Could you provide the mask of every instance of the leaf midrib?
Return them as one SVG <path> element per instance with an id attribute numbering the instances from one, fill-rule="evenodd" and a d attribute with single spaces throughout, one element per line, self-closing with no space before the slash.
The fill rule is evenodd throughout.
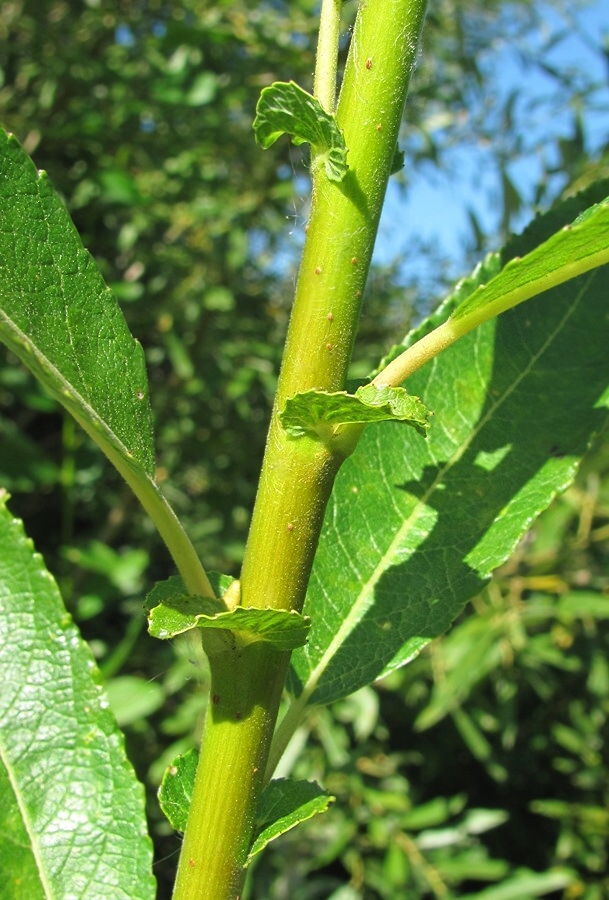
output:
<path id="1" fill-rule="evenodd" d="M 548 334 L 547 338 L 529 362 L 499 398 L 493 398 L 493 402 L 484 416 L 438 472 L 434 480 L 418 500 L 412 512 L 400 528 L 358 594 L 353 605 L 317 664 L 311 671 L 306 683 L 296 702 L 304 709 L 317 687 L 321 678 L 335 655 L 354 629 L 358 625 L 370 602 L 374 587 L 384 572 L 390 567 L 404 536 L 415 523 L 425 508 L 427 501 L 447 474 L 459 461 L 478 434 L 524 379 L 560 333 L 576 309 L 595 276 L 594 271 L 582 287 L 554 330 Z M 380 676 L 387 670 L 386 666 Z M 485 578 L 491 573 L 485 573 Z M 410 555 L 416 551 L 415 547 Z"/>
<path id="2" fill-rule="evenodd" d="M 107 422 L 49 359 L 47 355 L 31 340 L 5 311 L 0 308 L 0 319 L 4 324 L 4 328 L 0 325 L 0 331 L 4 331 L 4 339 L 7 345 L 18 357 L 26 367 L 30 368 L 26 357 L 33 357 L 46 376 L 40 380 L 57 401 L 65 406 L 68 398 L 77 406 L 79 410 L 70 409 L 71 414 L 78 419 L 79 423 L 96 442 L 101 445 L 107 443 L 122 453 L 127 460 L 140 469 L 142 474 L 150 479 L 150 475 L 131 450 L 126 447 L 123 442 Z M 75 363 L 79 366 L 77 358 Z"/>

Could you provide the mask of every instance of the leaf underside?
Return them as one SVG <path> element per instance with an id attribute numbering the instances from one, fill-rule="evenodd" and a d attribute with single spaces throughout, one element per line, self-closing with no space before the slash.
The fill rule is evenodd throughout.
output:
<path id="1" fill-rule="evenodd" d="M 609 374 L 609 268 L 603 267 L 552 290 L 471 332 L 412 376 L 407 384 L 436 414 L 426 442 L 418 441 L 412 430 L 390 424 L 368 426 L 353 456 L 341 468 L 328 509 L 304 609 L 313 619 L 308 645 L 292 654 L 291 691 L 315 702 L 331 702 L 408 662 L 429 641 L 446 630 L 468 600 L 481 590 L 493 570 L 505 560 L 539 513 L 571 482 L 591 438 L 603 428 L 607 417 Z M 487 263 L 496 269 L 497 257 Z M 540 236 L 532 230 L 531 243 Z"/>
<path id="2" fill-rule="evenodd" d="M 158 583 L 147 596 L 146 605 L 149 610 L 149 632 L 152 636 L 163 640 L 172 638 L 192 629 L 206 629 L 232 633 L 235 643 L 242 647 L 262 640 L 278 650 L 292 650 L 306 642 L 311 621 L 294 610 L 247 608 L 238 605 L 229 610 L 222 599 L 206 598 L 188 594 L 181 579 L 176 575 L 166 580 Z M 210 573 L 210 579 L 218 598 L 222 598 L 234 579 L 215 573 Z"/>
<path id="3" fill-rule="evenodd" d="M 413 426 L 421 435 L 426 435 L 429 424 L 430 413 L 417 397 L 400 388 L 367 384 L 357 389 L 354 395 L 343 392 L 325 392 L 314 390 L 299 393 L 288 399 L 280 415 L 283 427 L 293 438 L 309 434 L 316 435 L 322 439 L 331 439 L 333 431 L 343 425 L 356 424 L 367 424 L 384 421 L 400 421 Z"/>
<path id="4" fill-rule="evenodd" d="M 291 135 L 294 144 L 310 143 L 315 156 L 324 164 L 327 177 L 334 182 L 341 182 L 348 171 L 347 158 L 347 150 L 342 133 L 336 123 L 334 116 L 325 111 L 318 100 L 293 82 L 276 82 L 262 90 L 256 109 L 256 115 L 253 126 L 257 141 L 265 150 L 284 134 Z"/>
<path id="5" fill-rule="evenodd" d="M 23 532 L 21 523 L 13 519 L 0 497 L 0 672 L 3 686 L 0 696 L 0 868 L 2 872 L 2 896 L 10 900 L 74 897 L 93 900 L 111 896 L 115 900 L 152 899 L 157 891 L 151 874 L 152 848 L 145 829 L 144 794 L 125 756 L 123 738 L 110 711 L 95 662 L 64 607 L 56 585 Z"/>

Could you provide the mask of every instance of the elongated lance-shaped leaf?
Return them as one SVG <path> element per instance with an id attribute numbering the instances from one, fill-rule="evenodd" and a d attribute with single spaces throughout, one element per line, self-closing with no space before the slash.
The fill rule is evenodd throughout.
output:
<path id="1" fill-rule="evenodd" d="M 154 455 L 152 420 L 142 348 L 130 334 L 120 308 L 88 252 L 83 247 L 73 223 L 45 173 L 38 172 L 15 138 L 0 130 L 0 337 L 45 386 L 46 390 L 67 408 L 123 475 L 157 525 L 179 567 L 188 573 L 189 589 L 206 595 L 212 591 L 191 545 L 154 482 Z"/>
<path id="2" fill-rule="evenodd" d="M 8 900 L 60 900 L 71 897 L 93 900 L 104 897 L 154 899 L 156 892 L 151 872 L 152 848 L 145 829 L 144 793 L 126 758 L 121 734 L 112 715 L 91 652 L 79 635 L 62 602 L 58 588 L 24 533 L 20 522 L 13 519 L 5 505 L 6 496 L 0 497 L 0 737 L 0 869 L 2 873 L 2 896 Z"/>
<path id="3" fill-rule="evenodd" d="M 426 442 L 419 440 L 412 430 L 392 424 L 370 426 L 338 476 L 327 513 L 304 611 L 313 617 L 309 644 L 294 653 L 291 685 L 301 707 L 308 700 L 325 702 L 339 698 L 404 664 L 453 622 L 467 600 L 481 590 L 493 569 L 504 561 L 537 515 L 571 481 L 592 436 L 604 426 L 609 399 L 609 272 L 606 266 L 552 290 L 473 331 L 414 374 L 407 384 L 436 414 Z"/>
<path id="4" fill-rule="evenodd" d="M 85 418 L 108 442 L 151 477 L 155 473 L 152 422 L 144 360 L 141 346 L 131 336 L 121 312 L 89 253 L 85 251 L 66 211 L 44 172 L 38 172 L 15 139 L 2 132 L 0 136 L 0 199 L 2 203 L 0 238 L 0 335 L 7 344 L 38 377 L 49 392 L 79 418 Z"/>
<path id="5" fill-rule="evenodd" d="M 456 321 L 482 314 L 483 310 L 492 315 L 496 315 L 530 297 L 598 266 L 609 262 L 609 197 L 582 212 L 573 223 L 565 224 L 562 229 L 525 256 L 512 258 L 499 274 L 486 285 L 482 285 L 465 301 L 457 307 L 451 318 Z"/>
<path id="6" fill-rule="evenodd" d="M 407 350 L 401 354 L 394 353 L 376 373 L 375 382 L 379 384 L 397 384 L 410 376 L 419 366 L 486 321 L 568 280 L 609 262 L 609 180 L 604 179 L 594 184 L 579 195 L 557 204 L 550 212 L 537 218 L 520 238 L 512 239 L 503 251 L 489 255 L 481 266 L 458 286 L 451 298 L 450 315 L 442 318 L 435 329 L 426 327 L 423 335 L 412 336 Z"/>

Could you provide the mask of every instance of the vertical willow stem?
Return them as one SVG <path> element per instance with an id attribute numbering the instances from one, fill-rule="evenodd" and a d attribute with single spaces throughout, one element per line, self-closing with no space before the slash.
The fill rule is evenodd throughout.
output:
<path id="1" fill-rule="evenodd" d="M 336 115 L 347 144 L 349 172 L 341 184 L 328 181 L 322 166 L 313 175 L 312 208 L 259 487 L 242 571 L 241 598 L 244 607 L 301 609 L 326 505 L 341 458 L 312 437 L 288 438 L 277 416 L 289 396 L 312 388 L 334 392 L 344 388 L 366 280 L 387 183 L 393 161 L 406 93 L 415 58 L 427 0 L 366 0 L 360 4 Z M 239 658 L 211 658 L 213 693 L 219 701 L 210 705 L 193 801 L 184 840 L 174 900 L 236 900 L 251 836 L 254 815 L 289 658 L 260 644 Z"/>
<path id="2" fill-rule="evenodd" d="M 322 0 L 314 86 L 314 94 L 327 112 L 333 113 L 335 108 L 337 67 L 342 0 Z"/>

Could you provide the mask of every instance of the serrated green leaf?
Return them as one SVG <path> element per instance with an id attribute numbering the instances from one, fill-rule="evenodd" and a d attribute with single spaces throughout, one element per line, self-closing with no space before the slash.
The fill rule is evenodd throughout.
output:
<path id="1" fill-rule="evenodd" d="M 479 287 L 486 284 L 500 272 L 504 264 L 502 252 L 491 252 L 477 265 L 471 274 L 459 280 L 454 289 L 444 300 L 433 313 L 418 326 L 407 334 L 403 342 L 392 347 L 376 368 L 368 376 L 371 380 L 407 349 L 444 323 L 457 307 L 461 304 Z"/>
<path id="2" fill-rule="evenodd" d="M 327 810 L 335 798 L 313 782 L 279 779 L 269 782 L 261 797 L 257 814 L 256 829 L 256 836 L 248 857 L 248 863 L 273 840 L 299 824 Z"/>
<path id="3" fill-rule="evenodd" d="M 428 321 L 408 336 L 404 345 L 394 347 L 371 377 L 393 384 L 410 377 L 423 360 L 431 359 L 476 327 L 511 308 L 575 277 L 609 262 L 609 231 L 606 226 L 609 213 L 609 178 L 594 183 L 581 193 L 557 204 L 548 212 L 537 217 L 521 235 L 511 239 L 499 253 L 489 254 L 469 278 L 464 279 Z"/>
<path id="4" fill-rule="evenodd" d="M 214 629 L 233 632 L 238 645 L 243 646 L 260 641 L 270 643 L 276 650 L 291 650 L 306 642 L 311 620 L 294 611 L 237 607 L 228 610 L 222 599 L 212 599 L 186 594 L 182 580 L 175 576 L 156 585 L 148 596 L 146 604 L 149 609 L 149 634 L 160 639 L 169 639 L 195 628 Z M 220 575 L 224 581 L 221 597 L 234 579 Z M 209 573 L 214 575 L 214 581 L 219 577 L 214 573 Z"/>
<path id="5" fill-rule="evenodd" d="M 278 779 L 269 783 L 262 793 L 259 803 L 254 830 L 255 835 L 247 861 L 248 866 L 254 856 L 262 850 L 274 839 L 299 824 L 328 809 L 335 798 L 315 783 L 288 779 Z M 161 809 L 174 829 L 181 832 L 185 830 L 193 794 L 199 751 L 192 749 L 174 760 L 166 769 L 158 793 Z"/>
<path id="6" fill-rule="evenodd" d="M 367 384 L 357 389 L 354 395 L 344 392 L 331 393 L 313 390 L 297 394 L 287 400 L 284 408 L 280 413 L 280 419 L 285 430 L 294 438 L 309 434 L 317 435 L 321 440 L 331 442 L 336 436 L 341 425 L 358 424 L 386 421 L 400 421 L 411 425 L 421 434 L 426 435 L 431 414 L 419 399 L 404 388 Z"/>
<path id="7" fill-rule="evenodd" d="M 590 269 L 609 262 L 609 199 L 582 212 L 573 223 L 565 225 L 562 229 L 525 256 L 512 258 L 491 281 L 478 287 L 454 312 L 451 317 L 455 322 L 477 314 L 484 310 L 485 314 L 496 315 L 513 306 Z"/>
<path id="8" fill-rule="evenodd" d="M 89 253 L 83 247 L 73 223 L 45 173 L 38 172 L 15 138 L 0 130 L 0 337 L 95 441 L 132 488 L 164 538 L 178 566 L 189 573 L 191 591 L 211 592 L 203 568 L 174 514 L 154 482 L 154 455 L 152 419 L 142 347 L 132 338 L 120 309 Z"/>
<path id="9" fill-rule="evenodd" d="M 188 594 L 184 581 L 179 575 L 174 575 L 155 584 L 146 596 L 145 607 L 148 612 L 155 607 L 176 596 L 182 596 Z M 216 599 L 212 598 L 204 598 L 212 603 L 206 608 L 206 612 L 221 611 L 226 611 L 227 607 L 221 600 L 229 587 L 236 580 L 232 577 L 211 571 L 207 574 Z"/>
<path id="10" fill-rule="evenodd" d="M 174 829 L 181 832 L 185 831 L 194 788 L 194 784 L 198 759 L 198 751 L 194 748 L 179 756 L 166 769 L 158 793 L 159 803 L 164 814 Z"/>
<path id="11" fill-rule="evenodd" d="M 92 432 L 98 443 L 108 442 L 122 455 L 137 464 L 150 476 L 154 473 L 152 420 L 142 347 L 130 336 L 124 317 L 89 253 L 85 251 L 68 214 L 44 172 L 38 172 L 15 138 L 0 130 L 0 321 L 0 337 L 45 386 L 49 392 Z"/>
<path id="12" fill-rule="evenodd" d="M 227 605 L 220 599 L 228 586 L 234 579 L 230 576 L 220 576 L 216 573 L 210 572 L 209 577 L 216 595 L 212 598 L 202 598 L 196 595 L 189 595 L 183 580 L 179 575 L 175 575 L 156 583 L 146 596 L 144 606 L 148 613 L 160 605 L 172 602 L 175 598 L 190 597 L 207 615 L 212 615 L 216 612 L 226 611 Z M 223 579 L 222 590 L 219 589 L 219 578 Z"/>
<path id="13" fill-rule="evenodd" d="M 76 897 L 81 898 L 155 898 L 156 888 L 151 874 L 152 848 L 145 829 L 144 794 L 125 756 L 123 739 L 110 712 L 95 661 L 64 608 L 57 586 L 23 532 L 21 523 L 11 517 L 2 497 L 0 501 L 0 667 L 3 688 L 0 694 L 0 865 L 2 872 L 2 895 L 9 900 Z"/>
<path id="14" fill-rule="evenodd" d="M 412 376 L 408 386 L 434 409 L 435 419 L 426 442 L 417 441 L 412 431 L 392 424 L 368 427 L 352 457 L 341 468 L 328 509 L 304 611 L 314 615 L 309 643 L 293 654 L 292 690 L 304 700 L 326 702 L 342 697 L 407 662 L 431 639 L 444 631 L 470 598 L 482 588 L 493 569 L 506 559 L 537 514 L 570 483 L 591 437 L 604 426 L 609 398 L 609 312 L 606 301 L 609 290 L 607 266 L 557 288 L 470 333 Z"/>
<path id="15" fill-rule="evenodd" d="M 347 150 L 342 133 L 338 127 L 334 116 L 325 111 L 318 100 L 293 82 L 277 82 L 262 90 L 256 109 L 256 115 L 253 126 L 257 141 L 265 150 L 284 134 L 291 135 L 294 144 L 310 143 L 314 153 L 324 164 L 327 176 L 330 180 L 338 182 L 342 181 L 348 169 L 347 161 Z"/>

